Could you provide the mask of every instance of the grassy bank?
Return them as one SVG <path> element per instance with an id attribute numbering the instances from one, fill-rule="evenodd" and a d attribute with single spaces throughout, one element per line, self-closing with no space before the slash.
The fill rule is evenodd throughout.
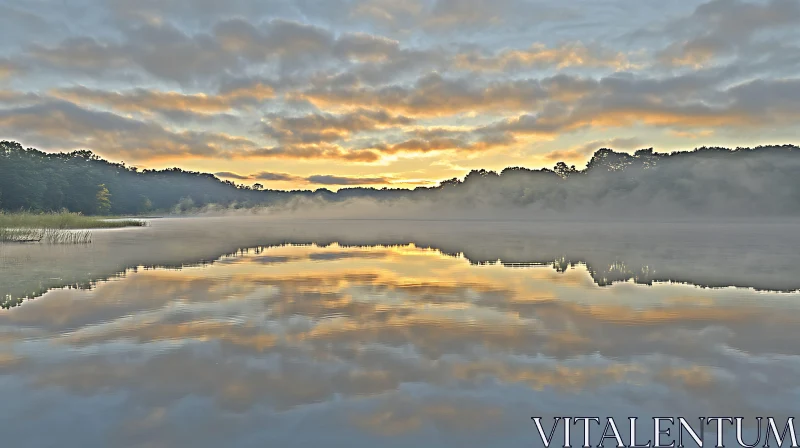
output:
<path id="1" fill-rule="evenodd" d="M 0 212 L 0 229 L 84 229 L 107 228 L 116 228 L 145 225 L 144 221 L 136 219 L 114 219 L 105 217 L 91 216 L 86 216 L 81 214 L 65 212 L 59 213 L 32 213 L 28 212 L 10 213 Z"/>
<path id="2" fill-rule="evenodd" d="M 146 222 L 136 219 L 114 219 L 102 217 L 90 216 L 67 212 L 57 213 L 32 213 L 28 212 L 12 213 L 0 212 L 0 243 L 7 242 L 42 242 L 54 244 L 85 244 L 91 242 L 91 233 L 84 229 L 117 228 L 135 226 L 144 226 Z"/>

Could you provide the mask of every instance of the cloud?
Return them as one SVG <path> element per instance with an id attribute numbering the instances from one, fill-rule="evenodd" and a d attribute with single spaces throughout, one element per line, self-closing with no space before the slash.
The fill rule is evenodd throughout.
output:
<path id="1" fill-rule="evenodd" d="M 524 147 L 570 134 L 570 146 L 550 153 L 544 159 L 580 159 L 611 132 L 654 136 L 644 146 L 657 146 L 661 139 L 744 138 L 750 144 L 763 133 L 789 136 L 798 116 L 796 68 L 800 62 L 800 3 L 796 0 L 697 0 L 666 4 L 605 0 L 562 6 L 539 0 L 415 0 L 401 3 L 384 0 L 285 1 L 141 0 L 82 0 L 81 7 L 58 3 L 45 8 L 16 0 L 0 7 L 0 67 L 2 131 L 8 138 L 23 139 L 46 150 L 87 148 L 109 156 L 143 161 L 188 155 L 187 164 L 194 158 L 262 158 L 298 162 L 324 160 L 355 164 L 400 164 L 415 172 L 414 157 L 444 164 L 445 155 L 495 165 L 494 154 L 507 149 L 510 164 L 526 164 L 532 152 Z M 42 113 L 42 122 L 37 124 L 32 112 Z"/>
<path id="2" fill-rule="evenodd" d="M 500 147 L 506 147 L 517 142 L 511 133 L 482 133 L 474 131 L 461 132 L 457 131 L 444 131 L 435 129 L 411 132 L 411 138 L 394 144 L 379 144 L 369 147 L 369 149 L 385 154 L 412 153 L 426 153 L 440 151 L 475 152 L 485 151 Z"/>
<path id="3" fill-rule="evenodd" d="M 29 33 L 36 34 L 46 34 L 54 29 L 61 31 L 65 28 L 63 24 L 59 24 L 41 17 L 39 14 L 25 10 L 24 4 L 17 7 L 11 4 L 2 4 L 0 7 L 0 16 L 2 19 L 3 31 L 0 31 L 0 36 L 9 40 L 13 41 L 15 37 Z"/>
<path id="4" fill-rule="evenodd" d="M 447 77 L 437 73 L 428 74 L 409 86 L 366 87 L 349 84 L 340 85 L 318 86 L 292 93 L 295 97 L 308 100 L 318 107 L 345 110 L 349 108 L 372 108 L 406 114 L 410 117 L 437 117 L 478 112 L 504 114 L 527 111 L 531 114 L 540 111 L 546 114 L 560 110 L 565 110 L 575 105 L 595 103 L 598 108 L 605 107 L 606 103 L 629 102 L 651 103 L 670 102 L 689 108 L 702 106 L 707 103 L 724 103 L 726 92 L 718 90 L 720 85 L 735 78 L 735 71 L 717 70 L 709 72 L 656 76 L 619 73 L 599 78 L 561 74 L 539 78 L 487 81 L 474 77 Z"/>
<path id="5" fill-rule="evenodd" d="M 153 121 L 129 118 L 109 112 L 88 109 L 67 101 L 44 98 L 28 94 L 15 93 L 7 96 L 15 102 L 23 102 L 27 99 L 36 99 L 36 104 L 0 109 L 0 134 L 42 147 L 61 150 L 91 148 L 100 154 L 140 161 L 182 157 L 213 158 L 220 157 L 247 158 L 316 159 L 331 159 L 362 163 L 379 161 L 380 157 L 376 152 L 367 150 L 353 150 L 333 145 L 306 145 L 263 147 L 247 137 L 216 132 L 191 130 L 170 130 Z"/>
<path id="6" fill-rule="evenodd" d="M 396 34 L 418 29 L 433 35 L 465 29 L 472 31 L 501 25 L 518 26 L 526 24 L 538 24 L 550 20 L 565 20 L 578 16 L 573 10 L 554 7 L 546 2 L 525 0 L 409 0 L 402 2 L 387 0 L 331 0 L 323 2 L 303 2 L 280 0 L 237 0 L 221 3 L 210 0 L 186 0 L 172 1 L 166 4 L 152 0 L 131 1 L 127 0 L 111 0 L 106 2 L 113 16 L 122 23 L 155 23 L 171 20 L 179 20 L 195 24 L 209 24 L 221 17 L 245 17 L 254 23 L 277 18 L 324 23 L 339 27 L 355 26 L 373 28 Z"/>
<path id="7" fill-rule="evenodd" d="M 140 88 L 122 92 L 91 89 L 82 86 L 57 90 L 51 93 L 55 97 L 82 104 L 91 104 L 104 106 L 118 111 L 138 113 L 147 116 L 158 114 L 169 117 L 198 115 L 202 117 L 237 110 L 245 109 L 260 103 L 273 97 L 274 93 L 271 87 L 260 83 L 235 89 L 215 95 L 208 95 L 204 93 L 188 94 L 172 91 L 159 91 Z"/>
<path id="8" fill-rule="evenodd" d="M 237 42 L 235 36 L 225 35 L 231 21 L 218 25 L 217 35 L 209 33 L 188 34 L 169 24 L 148 24 L 124 30 L 123 38 L 119 40 L 102 40 L 91 37 L 77 37 L 69 38 L 54 46 L 32 45 L 27 54 L 35 62 L 55 70 L 66 70 L 94 76 L 139 70 L 157 78 L 186 85 L 196 84 L 204 80 L 242 69 L 245 62 L 264 55 L 252 53 L 252 46 L 247 42 Z"/>
<path id="9" fill-rule="evenodd" d="M 281 20 L 272 20 L 262 27 L 258 27 L 243 19 L 229 19 L 217 23 L 214 28 L 214 35 L 221 48 L 232 54 L 237 54 L 251 60 L 255 60 L 278 56 L 289 58 L 314 56 L 330 52 L 335 40 L 334 35 L 328 31 L 312 25 L 296 22 Z"/>
<path id="10" fill-rule="evenodd" d="M 47 100 L 40 103 L 7 109 L 0 109 L 0 132 L 5 135 L 48 148 L 59 149 L 91 148 L 101 154 L 112 154 L 117 157 L 121 156 L 135 160 L 148 160 L 180 156 L 209 157 L 218 157 L 236 152 L 242 153 L 255 147 L 255 143 L 243 137 L 219 133 L 187 130 L 183 131 L 172 131 L 152 122 L 127 118 L 108 112 L 90 110 L 65 101 Z"/>
<path id="11" fill-rule="evenodd" d="M 22 68 L 18 65 L 14 63 L 6 58 L 0 58 L 0 81 L 1 81 L 7 78 L 10 78 L 22 72 Z"/>
<path id="12" fill-rule="evenodd" d="M 253 179 L 269 181 L 299 181 L 306 180 L 301 177 L 289 174 L 283 173 L 275 173 L 263 171 L 265 172 L 258 172 L 260 173 L 251 174 L 250 178 Z"/>
<path id="13" fill-rule="evenodd" d="M 31 92 L 22 92 L 11 90 L 0 90 L 0 104 L 8 106 L 24 104 L 32 105 L 33 104 L 40 103 L 43 99 L 39 94 Z"/>
<path id="14" fill-rule="evenodd" d="M 394 30 L 403 29 L 415 25 L 424 14 L 426 6 L 423 0 L 410 0 L 403 2 L 398 2 L 391 0 L 362 0 L 354 3 L 350 14 L 354 17 L 368 20 L 369 22 L 389 27 Z"/>
<path id="15" fill-rule="evenodd" d="M 282 0 L 234 0 L 223 2 L 212 0 L 177 0 L 166 3 L 158 0 L 104 0 L 111 14 L 121 23 L 157 23 L 167 21 L 186 22 L 201 26 L 207 26 L 216 22 L 221 18 L 238 18 L 245 17 L 254 23 L 278 17 L 297 19 L 332 16 L 342 13 L 343 2 L 332 0 L 322 3 L 314 2 L 310 3 Z"/>
<path id="16" fill-rule="evenodd" d="M 529 49 L 524 50 L 506 49 L 495 55 L 486 56 L 476 52 L 458 54 L 455 58 L 455 67 L 478 71 L 496 71 L 500 72 L 515 71 L 532 68 L 540 69 L 545 68 L 556 68 L 561 69 L 571 67 L 608 68 L 618 70 L 629 69 L 631 65 L 626 56 L 620 52 L 615 52 L 597 45 L 587 46 L 579 41 L 550 48 L 541 43 L 532 45 Z"/>
<path id="17" fill-rule="evenodd" d="M 320 144 L 277 146 L 260 148 L 249 152 L 243 156 L 270 158 L 307 160 L 316 159 L 328 159 L 364 163 L 378 162 L 381 158 L 380 155 L 374 151 L 366 150 L 349 150 L 336 145 L 325 143 Z"/>
<path id="18" fill-rule="evenodd" d="M 493 111 L 526 110 L 536 107 L 542 101 L 546 99 L 546 92 L 537 80 L 527 80 L 504 82 L 493 82 L 485 85 L 468 78 L 447 78 L 437 73 L 432 73 L 417 80 L 413 87 L 393 86 L 379 88 L 344 86 L 314 87 L 305 91 L 295 92 L 296 96 L 307 100 L 319 107 L 352 107 L 379 108 L 399 113 L 405 113 L 413 116 L 426 116 L 449 115 L 473 111 Z"/>
<path id="19" fill-rule="evenodd" d="M 246 137 L 192 130 L 169 130 L 156 123 L 93 111 L 71 103 L 54 101 L 30 93 L 5 92 L 6 99 L 12 103 L 39 102 L 31 106 L 3 110 L 5 126 L 23 134 L 38 133 L 37 142 L 50 145 L 58 139 L 63 144 L 71 129 L 82 135 L 72 141 L 73 146 L 100 145 L 117 149 L 128 157 L 163 157 L 178 154 L 214 157 L 224 153 L 230 156 L 293 159 L 327 159 L 361 163 L 375 163 L 387 155 L 444 151 L 479 152 L 518 144 L 519 137 L 530 136 L 546 138 L 593 129 L 621 128 L 636 125 L 665 128 L 675 131 L 754 128 L 789 124 L 800 115 L 799 80 L 759 80 L 724 86 L 731 80 L 729 72 L 722 70 L 656 78 L 621 73 L 599 79 L 566 75 L 482 85 L 466 79 L 448 79 L 434 74 L 407 88 L 364 88 L 361 95 L 347 98 L 355 103 L 350 111 L 339 113 L 317 112 L 299 116 L 267 114 L 261 130 L 278 144 L 274 146 L 263 146 Z M 132 112 L 171 114 L 183 110 L 203 114 L 216 111 L 243 111 L 241 104 L 250 104 L 270 95 L 272 90 L 260 81 L 228 87 L 216 95 L 136 90 L 121 93 L 92 90 L 83 87 L 57 90 L 53 94 Z M 500 109 L 503 104 L 531 111 L 487 124 L 456 131 L 420 125 L 414 115 L 435 117 L 437 113 L 464 113 L 477 107 Z M 384 136 L 380 142 L 373 143 L 351 140 L 368 132 L 402 130 L 401 136 Z M 572 152 L 558 154 L 574 160 L 590 150 L 573 148 Z M 42 110 L 52 123 L 32 119 L 32 110 Z M 101 123 L 94 129 L 85 121 L 89 115 Z M 46 110 L 45 102 L 61 109 L 60 113 Z M 121 127 L 114 137 L 103 129 Z M 13 117 L 12 110 L 17 110 L 23 116 Z M 393 109 L 411 113 L 407 115 L 395 113 Z"/>
<path id="20" fill-rule="evenodd" d="M 344 139 L 354 134 L 375 130 L 391 126 L 400 126 L 412 124 L 413 120 L 403 116 L 395 116 L 383 111 L 358 110 L 353 112 L 339 115 L 324 113 L 319 113 L 296 117 L 288 117 L 275 114 L 267 117 L 264 127 L 266 134 L 282 143 L 300 143 L 304 144 L 334 141 Z"/>
<path id="21" fill-rule="evenodd" d="M 246 68 L 260 67 L 271 68 L 270 72 L 289 78 L 295 77 L 306 69 L 309 73 L 348 64 L 361 64 L 356 71 L 363 79 L 375 82 L 389 79 L 413 67 L 437 62 L 432 55 L 424 51 L 401 49 L 398 41 L 361 32 L 336 34 L 328 29 L 304 23 L 282 19 L 274 19 L 262 24 L 255 24 L 241 18 L 227 18 L 214 23 L 211 29 L 191 34 L 167 22 L 150 22 L 122 29 L 122 36 L 114 40 L 88 36 L 70 37 L 53 46 L 34 44 L 29 46 L 24 57 L 34 63 L 53 71 L 66 70 L 94 77 L 110 74 L 121 74 L 139 71 L 163 80 L 176 82 L 182 85 L 196 85 L 207 86 L 212 81 L 235 74 L 246 73 Z"/>
<path id="22" fill-rule="evenodd" d="M 621 150 L 638 148 L 645 144 L 638 138 L 632 137 L 630 138 L 617 138 L 605 140 L 599 140 L 586 143 L 577 147 L 566 150 L 557 150 L 546 153 L 542 157 L 547 160 L 555 162 L 562 161 L 584 161 L 600 148 L 608 148 L 616 150 Z"/>
<path id="23" fill-rule="evenodd" d="M 383 177 L 353 177 L 330 175 L 313 175 L 306 177 L 298 176 L 286 173 L 281 173 L 262 171 L 245 176 L 229 172 L 223 172 L 215 173 L 218 177 L 231 178 L 241 180 L 252 180 L 284 182 L 291 182 L 299 184 L 335 185 L 339 186 L 346 185 L 367 185 L 386 184 L 391 183 L 391 179 Z"/>
<path id="24" fill-rule="evenodd" d="M 800 85 L 799 79 L 770 80 L 757 80 L 718 90 L 699 90 L 700 83 L 690 87 L 684 84 L 676 83 L 677 79 L 657 80 L 640 80 L 623 77 L 609 77 L 601 80 L 587 93 L 574 102 L 550 102 L 538 112 L 524 114 L 514 118 L 503 120 L 485 128 L 489 132 L 506 132 L 516 135 L 551 136 L 593 128 L 621 128 L 642 124 L 654 127 L 680 129 L 719 128 L 755 128 L 779 125 L 786 125 L 800 116 L 800 102 L 794 89 Z"/>
<path id="25" fill-rule="evenodd" d="M 751 54 L 754 46 L 754 39 L 763 31 L 775 32 L 784 27 L 800 25 L 800 2 L 793 0 L 770 0 L 766 2 L 745 2 L 738 0 L 712 0 L 698 6 L 692 15 L 677 20 L 668 25 L 673 30 L 689 30 L 692 34 L 667 46 L 656 55 L 662 63 L 675 66 L 687 65 L 694 66 L 701 66 L 716 58 L 735 52 L 743 52 Z"/>
<path id="26" fill-rule="evenodd" d="M 28 49 L 26 56 L 39 63 L 56 70 L 65 70 L 89 73 L 103 74 L 113 70 L 130 67 L 132 62 L 123 53 L 121 45 L 109 42 L 103 42 L 91 37 L 81 36 L 67 38 L 56 47 L 47 47 L 34 44 Z"/>
<path id="27" fill-rule="evenodd" d="M 431 9 L 425 12 L 427 17 L 423 19 L 423 27 L 430 32 L 457 30 L 471 30 L 504 27 L 512 27 L 535 24 L 547 21 L 558 21 L 567 19 L 575 16 L 575 12 L 569 9 L 561 7 L 554 7 L 549 3 L 524 0 L 435 0 Z"/>
<path id="28" fill-rule="evenodd" d="M 359 185 L 382 184 L 390 183 L 389 179 L 382 177 L 367 178 L 365 177 L 348 177 L 328 175 L 314 175 L 308 177 L 307 180 L 310 183 L 322 185 Z"/>
<path id="29" fill-rule="evenodd" d="M 225 178 L 241 180 L 248 180 L 252 178 L 250 176 L 246 176 L 240 175 L 236 173 L 224 171 L 222 172 L 217 172 L 213 174 L 218 177 Z"/>
<path id="30" fill-rule="evenodd" d="M 374 108 L 407 114 L 411 117 L 433 117 L 480 112 L 507 114 L 528 110 L 528 115 L 552 115 L 577 107 L 598 109 L 623 103 L 652 104 L 667 109 L 670 105 L 688 110 L 725 106 L 730 92 L 719 87 L 736 79 L 737 71 L 722 69 L 696 73 L 656 76 L 644 74 L 619 73 L 599 78 L 561 74 L 540 78 L 488 81 L 473 77 L 448 77 L 435 73 L 419 78 L 413 86 L 368 87 L 351 85 L 319 87 L 293 93 L 300 98 L 304 98 L 319 107 L 338 108 Z"/>

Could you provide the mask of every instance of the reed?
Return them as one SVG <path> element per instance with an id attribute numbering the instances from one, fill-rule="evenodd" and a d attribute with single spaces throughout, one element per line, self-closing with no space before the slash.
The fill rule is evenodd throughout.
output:
<path id="1" fill-rule="evenodd" d="M 106 217 L 90 216 L 86 216 L 79 213 L 63 212 L 40 213 L 26 212 L 21 212 L 9 213 L 0 211 L 0 229 L 80 229 L 103 228 L 117 228 L 135 226 L 142 226 L 146 225 L 145 221 L 134 219 L 113 219 Z"/>
<path id="2" fill-rule="evenodd" d="M 0 211 L 0 243 L 30 243 L 67 244 L 87 244 L 92 242 L 91 232 L 84 229 L 107 228 L 119 228 L 133 226 L 144 226 L 147 222 L 136 219 L 114 219 L 106 217 L 86 216 L 79 213 L 62 212 L 54 213 L 44 213 L 22 212 L 9 213 Z"/>
<path id="3" fill-rule="evenodd" d="M 8 229 L 0 228 L 0 243 L 33 243 L 35 242 L 53 244 L 89 244 L 92 240 L 91 232 L 87 230 L 78 231 L 59 229 L 50 229 L 46 228 L 42 229 Z"/>

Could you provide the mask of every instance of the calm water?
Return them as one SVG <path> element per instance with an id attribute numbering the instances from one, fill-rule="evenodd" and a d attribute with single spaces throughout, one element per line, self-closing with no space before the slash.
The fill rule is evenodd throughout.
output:
<path id="1" fill-rule="evenodd" d="M 10 246 L 0 247 L 0 283 L 7 308 L 0 311 L 0 407 L 3 446 L 165 446 L 518 447 L 541 446 L 530 416 L 789 416 L 800 410 L 800 308 L 797 225 L 603 224 L 395 222 L 270 222 L 254 218 L 155 220 L 149 228 L 98 232 L 90 247 Z"/>

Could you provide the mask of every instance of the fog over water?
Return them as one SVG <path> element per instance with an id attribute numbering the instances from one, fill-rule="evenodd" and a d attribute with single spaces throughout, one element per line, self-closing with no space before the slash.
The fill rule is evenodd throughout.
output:
<path id="1" fill-rule="evenodd" d="M 464 220 L 548 220 L 593 221 L 598 220 L 627 221 L 722 220 L 741 219 L 763 221 L 800 217 L 800 183 L 796 174 L 800 168 L 800 148 L 792 145 L 732 149 L 703 147 L 690 151 L 659 153 L 650 148 L 637 151 L 633 154 L 605 149 L 597 150 L 582 170 L 560 161 L 553 169 L 536 170 L 520 167 L 508 167 L 499 172 L 484 170 L 472 170 L 464 176 L 443 181 L 436 187 L 407 189 L 344 188 L 334 193 L 328 190 L 281 192 L 281 198 L 269 203 L 258 202 L 257 198 L 225 206 L 198 200 L 200 209 L 207 214 L 224 214 L 234 207 L 257 208 L 270 215 L 288 215 L 294 219 L 304 218 Z M 196 191 L 194 197 L 210 196 L 208 192 Z M 269 196 L 277 192 L 249 192 Z"/>
<path id="2" fill-rule="evenodd" d="M 736 286 L 775 291 L 794 291 L 800 289 L 798 270 L 800 239 L 800 223 L 796 219 L 688 221 L 676 220 L 672 222 L 594 220 L 544 220 L 528 221 L 375 219 L 317 219 L 305 214 L 282 213 L 278 217 L 266 216 L 257 211 L 235 211 L 223 216 L 186 217 L 153 219 L 146 228 L 93 230 L 93 244 L 73 246 L 32 245 L 0 245 L 3 293 L 11 301 L 59 287 L 90 284 L 139 267 L 179 267 L 213 262 L 220 257 L 243 249 L 288 244 L 315 244 L 322 247 L 336 242 L 342 246 L 409 245 L 437 250 L 446 255 L 463 255 L 470 263 L 545 264 L 559 269 L 572 264 L 587 264 L 594 281 L 599 284 L 628 279 L 644 284 L 654 281 L 674 281 L 703 286 Z"/>

